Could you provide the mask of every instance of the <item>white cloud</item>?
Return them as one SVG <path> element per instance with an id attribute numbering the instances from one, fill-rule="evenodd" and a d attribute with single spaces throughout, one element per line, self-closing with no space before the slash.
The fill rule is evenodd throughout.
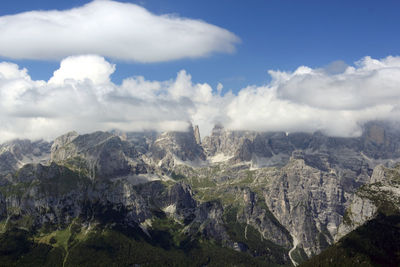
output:
<path id="1" fill-rule="evenodd" d="M 81 56 L 72 56 L 67 58 L 62 61 L 59 69 L 54 72 L 53 77 L 49 81 L 49 83 L 59 85 L 63 84 L 69 80 L 80 82 L 87 80 L 89 80 L 95 84 L 102 84 L 110 82 L 110 76 L 115 70 L 115 65 L 110 64 L 103 58 L 97 56 L 89 55 L 83 55 Z"/>
<path id="2" fill-rule="evenodd" d="M 18 59 L 60 59 L 71 55 L 88 54 L 96 54 L 116 59 L 143 62 L 156 62 L 173 60 L 185 58 L 194 58 L 206 56 L 214 52 L 233 52 L 240 39 L 232 33 L 224 29 L 199 20 L 184 18 L 173 15 L 156 15 L 137 5 L 106 0 L 96 0 L 81 7 L 63 11 L 33 11 L 12 15 L 0 17 L 0 56 Z"/>
<path id="3" fill-rule="evenodd" d="M 399 72 L 400 62 L 399 58 L 393 57 L 388 57 L 382 60 L 371 59 L 370 57 L 366 57 L 356 63 L 356 67 L 348 67 L 341 73 L 330 75 L 319 69 L 312 69 L 305 67 L 300 67 L 293 73 L 282 73 L 270 71 L 271 76 L 279 81 L 278 91 L 279 97 L 285 99 L 313 107 L 340 110 L 357 110 L 367 106 L 374 106 L 376 103 L 393 105 L 397 104 L 400 95 L 399 86 Z"/>
<path id="4" fill-rule="evenodd" d="M 359 61 L 353 66 L 345 66 L 341 64 L 340 70 L 314 69 L 302 66 L 292 72 L 270 71 L 272 82 L 263 86 L 250 86 L 241 90 L 235 95 L 231 92 L 221 95 L 222 84 L 218 84 L 214 91 L 208 83 L 193 83 L 190 75 L 184 70 L 180 71 L 175 79 L 164 81 L 150 81 L 140 76 L 126 78 L 120 86 L 110 82 L 110 76 L 116 68 L 102 57 L 93 55 L 67 57 L 61 62 L 60 67 L 49 81 L 33 81 L 25 69 L 20 69 L 16 64 L 4 62 L 0 64 L 0 141 L 16 138 L 42 138 L 51 139 L 68 131 L 75 130 L 82 133 L 116 128 L 127 131 L 154 130 L 185 130 L 188 121 L 199 124 L 203 136 L 210 132 L 215 123 L 221 122 L 229 129 L 267 131 L 304 131 L 311 132 L 319 130 L 331 135 L 340 136 L 356 136 L 360 134 L 362 124 L 368 120 L 383 119 L 398 120 L 400 113 L 400 57 L 389 57 L 379 60 L 366 57 Z"/>
<path id="5" fill-rule="evenodd" d="M 226 111 L 230 119 L 229 126 L 235 129 L 250 129 L 274 131 L 278 130 L 285 131 L 315 131 L 319 130 L 331 135 L 342 136 L 356 136 L 361 134 L 361 126 L 365 121 L 379 119 L 394 119 L 398 114 L 398 107 L 400 103 L 400 57 L 390 57 L 379 60 L 366 57 L 357 62 L 355 66 L 342 67 L 343 71 L 339 73 L 324 69 L 313 69 L 302 65 L 293 72 L 269 71 L 273 81 L 268 85 L 256 88 L 250 87 L 242 90 L 234 100 L 227 107 Z"/>

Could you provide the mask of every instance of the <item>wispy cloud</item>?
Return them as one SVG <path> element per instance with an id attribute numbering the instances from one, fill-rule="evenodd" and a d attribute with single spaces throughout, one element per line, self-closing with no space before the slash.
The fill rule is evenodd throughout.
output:
<path id="1" fill-rule="evenodd" d="M 263 86 L 247 86 L 234 95 L 231 91 L 221 96 L 222 83 L 213 89 L 208 83 L 193 83 L 190 74 L 183 70 L 178 73 L 176 78 L 165 81 L 150 81 L 140 76 L 126 78 L 120 86 L 115 84 L 109 79 L 116 67 L 108 62 L 102 57 L 94 55 L 70 56 L 61 62 L 60 67 L 49 81 L 38 81 L 32 80 L 26 69 L 21 69 L 16 64 L 4 62 L 0 63 L 0 141 L 16 138 L 42 138 L 51 139 L 70 130 L 76 130 L 83 133 L 98 130 L 108 130 L 116 128 L 128 131 L 155 130 L 185 130 L 188 120 L 198 124 L 204 133 L 208 133 L 216 122 L 221 122 L 229 129 L 267 131 L 322 131 L 330 135 L 341 136 L 355 136 L 361 134 L 361 125 L 368 120 L 383 119 L 398 120 L 400 113 L 400 57 L 389 57 L 381 59 L 363 58 L 352 66 L 342 65 L 332 71 L 331 67 L 313 69 L 302 65 L 294 71 L 269 71 L 272 78 L 271 82 Z"/>
<path id="2" fill-rule="evenodd" d="M 180 17 L 173 15 L 156 15 L 137 5 L 106 0 L 96 0 L 81 7 L 63 11 L 34 11 L 0 17 L 0 55 L 7 58 L 24 59 L 55 59 L 59 60 L 68 56 L 83 54 L 96 54 L 111 58 L 128 61 L 147 62 L 156 62 L 167 61 L 185 58 L 196 58 L 206 56 L 215 52 L 222 52 L 229 53 L 234 51 L 239 38 L 227 30 L 203 21 Z"/>

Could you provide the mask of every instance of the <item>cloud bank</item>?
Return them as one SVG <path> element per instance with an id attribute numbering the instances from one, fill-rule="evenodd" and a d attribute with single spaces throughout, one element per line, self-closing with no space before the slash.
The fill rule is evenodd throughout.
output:
<path id="1" fill-rule="evenodd" d="M 115 59 L 140 62 L 158 62 L 189 58 L 203 57 L 215 52 L 232 53 L 235 49 L 235 45 L 239 42 L 239 38 L 229 31 L 202 21 L 179 17 L 175 15 L 156 15 L 137 5 L 129 3 L 123 3 L 107 0 L 96 0 L 81 7 L 63 11 L 33 11 L 12 15 L 0 17 L 0 56 L 17 59 L 34 59 L 59 60 L 68 56 L 84 54 L 96 54 Z"/>
<path id="2" fill-rule="evenodd" d="M 116 67 L 108 62 L 102 57 L 94 55 L 71 56 L 61 61 L 60 67 L 49 81 L 33 81 L 26 70 L 15 64 L 7 62 L 0 63 L 0 142 L 14 138 L 51 139 L 68 131 L 75 130 L 84 133 L 99 130 L 119 129 L 129 131 L 158 130 L 186 130 L 188 120 L 200 125 L 203 135 L 209 133 L 216 122 L 222 123 L 229 129 L 240 130 L 306 132 L 321 131 L 329 135 L 340 136 L 360 136 L 363 123 L 370 120 L 398 120 L 400 113 L 400 57 L 389 57 L 381 59 L 363 58 L 352 66 L 342 65 L 340 72 L 331 70 L 331 66 L 317 69 L 301 66 L 294 71 L 269 71 L 273 81 L 263 86 L 250 86 L 242 89 L 236 94 L 231 92 L 221 95 L 222 84 L 218 84 L 217 88 L 212 88 L 208 83 L 193 83 L 190 75 L 184 70 L 180 71 L 175 78 L 165 81 L 150 81 L 140 76 L 127 77 L 119 86 L 109 80 Z"/>

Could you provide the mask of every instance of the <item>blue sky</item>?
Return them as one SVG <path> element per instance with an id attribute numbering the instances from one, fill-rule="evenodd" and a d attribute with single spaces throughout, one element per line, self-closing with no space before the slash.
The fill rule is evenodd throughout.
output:
<path id="1" fill-rule="evenodd" d="M 206 82 L 214 87 L 220 81 L 224 86 L 224 90 L 231 89 L 235 92 L 249 84 L 264 85 L 270 78 L 267 73 L 269 69 L 290 71 L 302 65 L 313 67 L 322 67 L 336 60 L 342 60 L 348 64 L 367 56 L 378 58 L 400 54 L 400 37 L 399 33 L 400 17 L 400 1 L 271 1 L 253 0 L 249 1 L 207 0 L 200 1 L 188 0 L 162 1 L 148 0 L 139 1 L 120 1 L 140 4 L 154 14 L 174 13 L 187 18 L 200 19 L 228 30 L 238 36 L 241 40 L 233 54 L 216 54 L 203 58 L 178 60 L 160 63 L 130 63 L 109 59 L 118 65 L 111 79 L 118 84 L 124 78 L 134 75 L 142 75 L 151 80 L 167 80 L 175 77 L 179 70 L 184 69 L 191 74 L 195 82 Z M 21 0 L 2 0 L 0 15 L 9 15 L 32 10 L 67 9 L 80 6 L 90 1 L 80 0 L 61 1 L 39 0 L 35 1 Z M 58 61 L 17 60 L 0 58 L 28 68 L 31 76 L 35 79 L 49 79 L 59 65 Z"/>

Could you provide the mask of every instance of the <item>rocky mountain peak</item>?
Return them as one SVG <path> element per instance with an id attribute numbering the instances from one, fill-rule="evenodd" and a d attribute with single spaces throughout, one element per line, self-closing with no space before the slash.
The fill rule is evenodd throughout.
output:
<path id="1" fill-rule="evenodd" d="M 385 143 L 385 129 L 381 126 L 374 124 L 369 127 L 367 132 L 366 134 L 366 138 L 371 141 L 379 145 L 381 145 Z"/>
<path id="2" fill-rule="evenodd" d="M 75 131 L 70 131 L 72 132 L 69 132 L 56 138 L 53 143 L 52 150 L 56 150 L 57 148 L 65 145 L 71 142 L 77 137 L 80 135 Z"/>
<path id="3" fill-rule="evenodd" d="M 362 149 L 365 154 L 369 157 L 376 158 L 400 158 L 400 144 L 399 125 L 393 122 L 383 121 L 372 121 L 365 124 L 364 127 L 363 134 L 360 138 L 362 145 Z"/>
<path id="4" fill-rule="evenodd" d="M 224 127 L 222 123 L 216 123 L 213 128 L 212 130 L 212 134 L 210 135 L 215 135 L 220 133 L 224 131 Z"/>
<path id="5" fill-rule="evenodd" d="M 202 146 L 199 145 L 200 137 L 197 126 L 197 135 L 191 124 L 186 131 L 182 132 L 174 131 L 162 133 L 155 141 L 152 146 L 151 149 L 152 158 L 161 165 L 165 165 L 170 167 L 178 163 L 179 161 L 197 163 L 205 160 L 205 155 Z"/>
<path id="6" fill-rule="evenodd" d="M 201 145 L 201 139 L 200 135 L 199 126 L 197 125 L 195 125 L 194 130 L 194 134 L 196 142 L 198 145 Z"/>
<path id="7" fill-rule="evenodd" d="M 90 134 L 78 135 L 74 132 L 69 133 L 56 139 L 52 147 L 51 156 L 52 161 L 63 164 L 68 164 L 76 168 L 85 170 L 92 179 L 97 178 L 112 178 L 131 174 L 146 173 L 146 168 L 138 153 L 132 144 L 123 140 L 118 136 L 111 133 L 98 131 Z"/>
<path id="8" fill-rule="evenodd" d="M 51 143 L 41 140 L 33 142 L 29 140 L 21 140 L 17 139 L 17 140 L 10 141 L 0 145 L 0 174 L 6 174 L 14 171 L 26 164 L 31 163 L 46 163 L 50 158 L 50 151 Z"/>

